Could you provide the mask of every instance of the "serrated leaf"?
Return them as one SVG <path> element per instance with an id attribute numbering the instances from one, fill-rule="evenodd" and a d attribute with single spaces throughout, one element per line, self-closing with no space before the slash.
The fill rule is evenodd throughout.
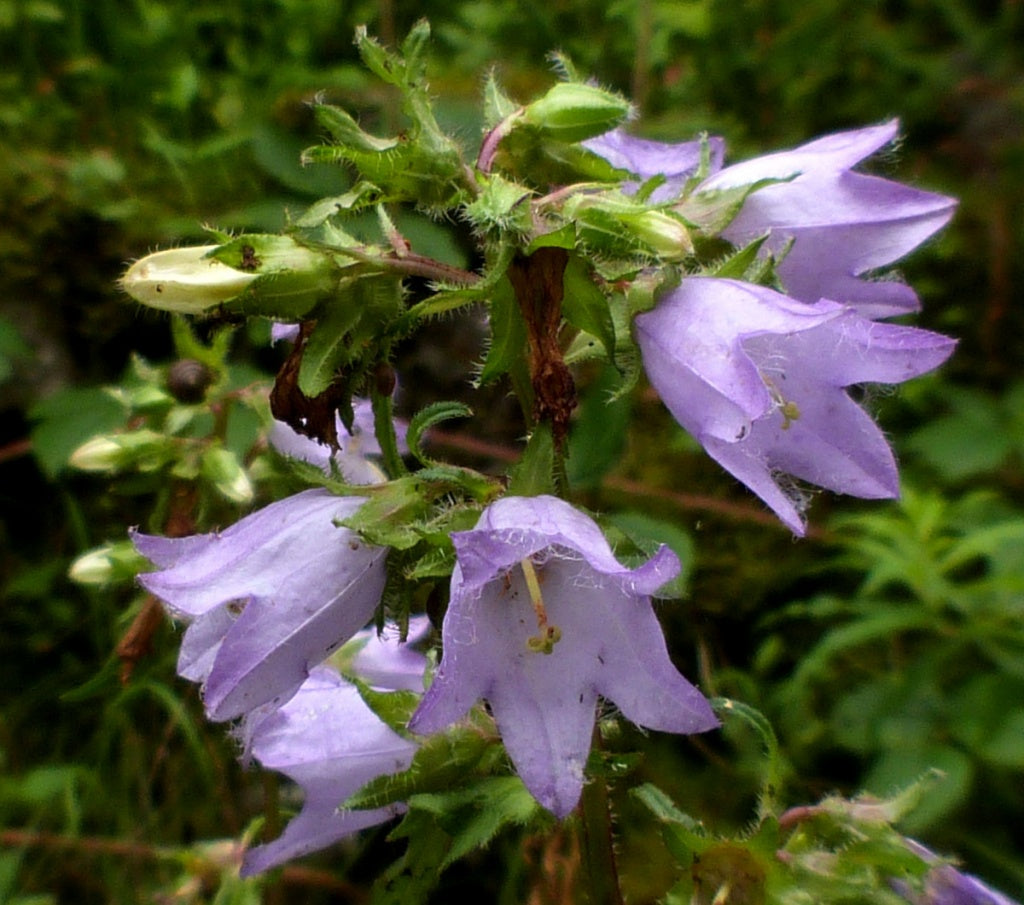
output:
<path id="1" fill-rule="evenodd" d="M 430 405 L 417 412 L 410 420 L 406 436 L 406 440 L 410 453 L 426 467 L 435 463 L 423 453 L 420 445 L 424 432 L 434 425 L 457 418 L 465 418 L 472 417 L 473 412 L 468 406 L 460 402 L 442 401 Z"/>
<path id="2" fill-rule="evenodd" d="M 755 263 L 760 249 L 768 237 L 768 233 L 752 241 L 718 264 L 709 275 L 720 278 L 744 279 L 748 277 L 748 272 Z"/>
<path id="3" fill-rule="evenodd" d="M 530 496 L 554 493 L 555 489 L 554 470 L 555 466 L 554 445 L 550 424 L 543 423 L 536 426 L 519 461 L 509 470 L 508 491 L 509 495 Z"/>
<path id="4" fill-rule="evenodd" d="M 400 735 L 408 735 L 406 726 L 423 696 L 413 691 L 378 691 L 356 677 L 349 676 L 350 681 L 355 685 L 360 696 L 367 705 L 387 726 Z"/>
<path id="5" fill-rule="evenodd" d="M 506 826 L 522 826 L 542 812 L 539 805 L 517 776 L 484 777 L 468 787 L 447 792 L 418 794 L 411 797 L 408 802 L 410 809 L 424 810 L 434 815 L 439 823 L 452 838 L 451 847 L 440 866 L 442 870 L 471 852 L 487 846 L 498 832 Z"/>
<path id="6" fill-rule="evenodd" d="M 575 419 L 570 427 L 566 468 L 571 487 L 596 487 L 619 461 L 625 448 L 633 404 L 628 396 L 612 400 L 611 392 L 621 379 L 614 367 L 606 366 L 596 381 L 589 386 L 580 401 Z"/>
<path id="7" fill-rule="evenodd" d="M 313 109 L 318 124 L 327 129 L 338 143 L 347 149 L 370 152 L 381 152 L 389 150 L 397 146 L 399 142 L 397 138 L 382 139 L 371 135 L 362 130 L 351 115 L 341 108 L 327 104 L 317 104 Z"/>

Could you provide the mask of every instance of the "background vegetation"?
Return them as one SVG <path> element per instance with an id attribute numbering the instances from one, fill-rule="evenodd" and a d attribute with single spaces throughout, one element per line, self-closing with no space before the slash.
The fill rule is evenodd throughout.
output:
<path id="1" fill-rule="evenodd" d="M 779 733 L 785 764 L 781 797 L 796 805 L 833 791 L 889 793 L 937 766 L 943 773 L 902 828 L 1017 896 L 1024 895 L 1024 527 L 1024 305 L 1024 6 L 1014 0 L 616 0 L 598 12 L 588 0 L 472 0 L 437 2 L 309 0 L 0 0 L 0 296 L 0 901 L 31 903 L 361 901 L 371 879 L 402 850 L 381 833 L 292 869 L 263 889 L 230 880 L 230 846 L 260 813 L 262 778 L 242 771 L 220 729 L 204 724 L 194 691 L 174 677 L 176 633 L 163 624 L 125 682 L 115 650 L 144 602 L 129 580 L 90 587 L 67 578 L 72 561 L 151 515 L 165 526 L 175 511 L 162 463 L 136 462 L 116 480 L 70 468 L 69 454 L 92 435 L 152 416 L 164 401 L 144 395 L 176 355 L 210 355 L 163 317 L 128 304 L 115 285 L 126 262 L 152 248 L 204 240 L 203 226 L 275 230 L 291 212 L 345 185 L 340 169 L 298 166 L 298 152 L 319 138 L 305 103 L 318 91 L 359 114 L 366 128 L 386 130 L 396 114 L 359 65 L 351 37 L 360 22 L 388 41 L 425 15 L 436 35 L 433 86 L 447 124 L 477 141 L 476 101 L 485 71 L 495 64 L 511 93 L 525 95 L 548 81 L 544 55 L 560 48 L 584 71 L 637 99 L 641 134 L 678 141 L 705 130 L 726 136 L 732 159 L 798 143 L 820 133 L 900 116 L 906 141 L 881 163 L 894 176 L 962 199 L 954 224 L 904 266 L 926 304 L 918 323 L 960 337 L 959 353 L 941 373 L 872 402 L 901 452 L 904 501 L 882 505 L 818 497 L 812 511 L 815 534 L 799 545 L 680 434 L 647 393 L 609 412 L 598 395 L 584 403 L 575 430 L 573 470 L 583 502 L 627 517 L 638 510 L 669 524 L 690 555 L 688 600 L 662 609 L 679 664 L 709 692 L 737 697 L 764 711 Z M 713 828 L 738 829 L 751 818 L 760 741 L 734 731 L 710 742 L 655 738 L 640 770 Z M 281 485 L 259 446 L 259 409 L 245 389 L 270 377 L 279 360 L 258 329 L 235 334 L 219 389 L 229 423 L 227 447 L 249 466 L 260 499 Z M 436 901 L 463 887 L 489 901 L 525 901 L 523 859 L 550 874 L 551 843 L 504 834 L 467 866 L 450 869 Z M 646 809 L 625 794 L 616 803 L 625 885 L 632 902 L 647 902 L 671 884 L 673 868 Z M 402 354 L 408 406 L 427 377 L 457 393 L 479 352 L 476 324 L 450 321 Z M 402 229 L 427 253 L 472 266 L 459 226 L 412 219 Z M 253 505 L 250 498 L 232 498 L 198 467 L 180 478 L 200 496 L 208 524 L 228 524 Z M 510 455 L 517 425 L 509 422 L 487 448 L 469 433 L 446 439 L 449 454 L 484 461 Z M 607 444 L 609 419 L 631 420 L 629 439 Z M 212 430 L 198 416 L 186 434 L 198 441 Z"/>

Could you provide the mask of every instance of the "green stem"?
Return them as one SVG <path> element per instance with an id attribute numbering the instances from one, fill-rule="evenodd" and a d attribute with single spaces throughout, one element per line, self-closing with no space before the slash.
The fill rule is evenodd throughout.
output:
<path id="1" fill-rule="evenodd" d="M 584 787 L 581 802 L 581 814 L 583 822 L 582 838 L 585 864 L 588 869 L 590 905 L 624 905 L 618 875 L 613 843 L 608 787 L 604 776 L 591 777 Z M 602 744 L 599 725 L 595 725 L 593 740 L 593 749 L 598 750 Z"/>
<path id="2" fill-rule="evenodd" d="M 374 415 L 374 428 L 376 437 L 381 450 L 385 472 L 389 478 L 393 479 L 409 473 L 398 451 L 397 438 L 394 424 L 392 400 L 392 395 L 381 393 L 375 385 L 371 391 L 371 402 Z"/>

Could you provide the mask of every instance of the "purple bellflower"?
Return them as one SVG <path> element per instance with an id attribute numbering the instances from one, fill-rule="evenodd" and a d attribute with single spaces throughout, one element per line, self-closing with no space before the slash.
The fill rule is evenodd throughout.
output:
<path id="1" fill-rule="evenodd" d="M 584 147 L 602 157 L 615 167 L 633 173 L 643 181 L 662 174 L 666 181 L 655 189 L 651 196 L 651 201 L 658 202 L 671 200 L 679 195 L 687 181 L 697 173 L 701 162 L 702 144 L 700 140 L 673 144 L 634 137 L 619 128 L 582 143 Z M 717 173 L 721 168 L 724 155 L 724 139 L 710 136 L 707 140 L 710 173 Z M 640 182 L 628 181 L 621 186 L 625 194 L 634 194 L 640 187 Z"/>
<path id="2" fill-rule="evenodd" d="M 892 880 L 892 887 L 912 905 L 1019 905 L 1003 894 L 992 889 L 972 875 L 963 873 L 950 864 L 941 862 L 934 852 L 913 840 L 907 839 L 908 846 L 925 861 L 932 864 L 925 878 L 924 890 L 919 893 L 912 891 L 904 881 Z"/>
<path id="3" fill-rule="evenodd" d="M 726 469 L 763 499 L 796 535 L 805 533 L 799 500 L 779 482 L 783 473 L 836 492 L 867 498 L 898 497 L 898 470 L 886 438 L 867 413 L 846 394 L 846 386 L 863 383 L 898 383 L 937 367 L 952 353 L 955 341 L 929 331 L 868 320 L 846 305 L 824 299 L 809 305 L 763 287 L 732 280 L 688 277 L 652 310 L 635 318 L 636 334 L 648 377 L 675 418 Z"/>
<path id="4" fill-rule="evenodd" d="M 543 496 L 531 498 L 505 497 L 486 508 L 474 530 L 452 534 L 458 560 L 452 577 L 450 602 L 442 627 L 443 656 L 435 678 L 408 727 L 417 733 L 434 733 L 462 717 L 480 697 L 488 701 L 510 757 L 527 788 L 542 805 L 561 818 L 569 814 L 580 797 L 599 695 L 615 703 L 627 718 L 647 728 L 680 733 L 704 732 L 719 724 L 707 700 L 672 666 L 650 596 L 679 572 L 679 561 L 666 546 L 636 570 L 618 563 L 600 529 L 592 520 L 557 498 Z"/>
<path id="5" fill-rule="evenodd" d="M 882 178 L 855 172 L 850 169 L 893 140 L 898 132 L 898 120 L 886 124 L 829 135 L 788 151 L 770 154 L 727 167 L 703 182 L 697 192 L 723 190 L 767 179 L 788 180 L 762 187 L 745 198 L 742 208 L 721 235 L 738 246 L 769 233 L 762 251 L 786 255 L 776 269 L 788 296 L 810 303 L 826 298 L 852 305 L 866 318 L 890 317 L 918 309 L 919 301 L 913 290 L 901 281 L 861 279 L 864 273 L 894 264 L 949 222 L 957 202 L 952 198 L 919 190 Z"/>
<path id="6" fill-rule="evenodd" d="M 740 246 L 768 233 L 762 252 L 785 256 L 776 269 L 789 297 L 813 304 L 824 297 L 855 306 L 864 317 L 884 318 L 918 309 L 918 298 L 910 287 L 899 281 L 862 279 L 865 273 L 894 264 L 950 221 L 956 200 L 884 179 L 855 172 L 851 169 L 895 139 L 900 124 L 895 120 L 884 124 L 826 136 L 791 150 L 766 155 L 721 169 L 723 145 L 720 138 L 710 138 L 711 174 L 695 189 L 695 193 L 711 193 L 768 180 L 781 180 L 752 192 L 721 236 Z M 617 129 L 583 144 L 616 166 L 647 179 L 663 173 L 668 181 L 653 194 L 653 200 L 665 200 L 678 193 L 686 179 L 696 171 L 700 153 L 699 141 L 675 145 L 634 138 Z M 637 184 L 626 182 L 622 189 L 635 191 Z"/>
<path id="7" fill-rule="evenodd" d="M 136 549 L 159 569 L 139 576 L 139 584 L 163 602 L 171 615 L 188 623 L 178 661 L 179 675 L 202 684 L 206 714 L 214 721 L 232 720 L 265 703 L 283 703 L 299 689 L 311 669 L 368 623 L 379 601 L 385 580 L 385 549 L 366 545 L 354 532 L 334 525 L 334 520 L 352 515 L 365 501 L 362 497 L 341 497 L 313 488 L 260 509 L 222 532 L 175 539 L 131 533 Z"/>
<path id="8" fill-rule="evenodd" d="M 401 772 L 409 767 L 417 746 L 388 728 L 365 703 L 357 690 L 329 666 L 316 666 L 290 701 L 268 713 L 258 709 L 248 715 L 240 728 L 248 753 L 266 768 L 282 772 L 303 788 L 304 800 L 301 812 L 293 818 L 278 839 L 247 851 L 241 869 L 242 877 L 258 874 L 294 858 L 320 850 L 357 831 L 384 822 L 403 810 L 399 804 L 372 810 L 344 811 L 338 807 L 364 785 L 382 774 Z M 419 654 L 419 687 L 426 658 Z"/>

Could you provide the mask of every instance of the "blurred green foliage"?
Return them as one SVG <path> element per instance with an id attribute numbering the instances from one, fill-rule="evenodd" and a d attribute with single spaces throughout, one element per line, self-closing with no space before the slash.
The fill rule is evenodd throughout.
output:
<path id="1" fill-rule="evenodd" d="M 779 732 L 776 796 L 793 805 L 833 792 L 888 794 L 936 766 L 944 772 L 902 824 L 1018 895 L 1024 894 L 1024 853 L 1018 836 L 1024 767 L 1024 394 L 1017 374 L 1024 349 L 1024 36 L 1024 5 L 1012 0 L 615 0 L 598 11 L 587 0 L 457 0 L 453 2 L 298 0 L 0 0 L 0 484 L 0 657 L 0 902 L 45 903 L 327 901 L 340 893 L 356 901 L 398 853 L 379 835 L 318 860 L 331 871 L 247 884 L 234 879 L 232 847 L 261 809 L 260 778 L 239 770 L 232 745 L 204 723 L 196 696 L 174 678 L 175 636 L 163 624 L 123 685 L 114 651 L 146 603 L 128 582 L 99 587 L 69 582 L 66 572 L 78 555 L 122 538 L 144 512 L 166 529 L 179 493 L 196 494 L 203 524 L 227 524 L 248 504 L 226 472 L 227 457 L 246 472 L 257 500 L 289 481 L 260 446 L 258 389 L 281 360 L 258 331 L 172 336 L 167 320 L 127 305 L 114 284 L 126 261 L 155 246 L 202 240 L 203 226 L 274 230 L 315 198 L 345 190 L 341 168 L 298 165 L 300 151 L 322 139 L 306 103 L 318 92 L 352 112 L 371 133 L 396 124 L 392 100 L 359 67 L 351 35 L 360 22 L 387 42 L 427 15 L 435 34 L 434 90 L 442 123 L 474 141 L 481 124 L 470 111 L 492 64 L 516 97 L 545 85 L 544 55 L 560 48 L 584 71 L 636 98 L 642 134 L 677 141 L 705 130 L 726 136 L 731 159 L 797 143 L 823 132 L 900 116 L 907 139 L 881 166 L 900 178 L 959 196 L 962 205 L 953 225 L 904 268 L 925 300 L 923 323 L 961 337 L 961 349 L 944 374 L 873 402 L 902 451 L 908 490 L 899 506 L 816 500 L 817 537 L 794 546 L 641 394 L 602 410 L 600 393 L 583 401 L 570 460 L 574 487 L 640 550 L 665 521 L 688 568 L 689 598 L 662 610 L 680 666 L 706 689 L 753 703 Z M 764 792 L 764 736 L 748 726 L 731 724 L 702 751 L 681 740 L 660 740 L 637 770 L 685 808 L 742 836 Z M 664 826 L 687 826 L 664 800 L 639 802 L 616 798 L 627 892 L 636 903 L 694 882 Z M 462 886 L 496 902 L 525 900 L 522 858 L 569 857 L 516 834 L 514 815 L 483 852 L 447 871 L 438 902 Z M 69 468 L 69 456 L 92 436 L 155 428 L 174 437 L 175 456 L 125 459 L 117 481 Z M 216 372 L 205 399 L 219 402 L 220 422 L 168 393 L 168 364 L 175 356 L 205 359 Z M 399 226 L 423 251 L 462 264 L 467 253 L 461 226 L 419 219 Z M 417 354 L 434 365 L 451 357 L 442 342 L 472 343 L 469 329 Z M 633 413 L 635 430 L 627 443 L 613 434 Z M 167 473 L 179 454 L 191 467 Z"/>

